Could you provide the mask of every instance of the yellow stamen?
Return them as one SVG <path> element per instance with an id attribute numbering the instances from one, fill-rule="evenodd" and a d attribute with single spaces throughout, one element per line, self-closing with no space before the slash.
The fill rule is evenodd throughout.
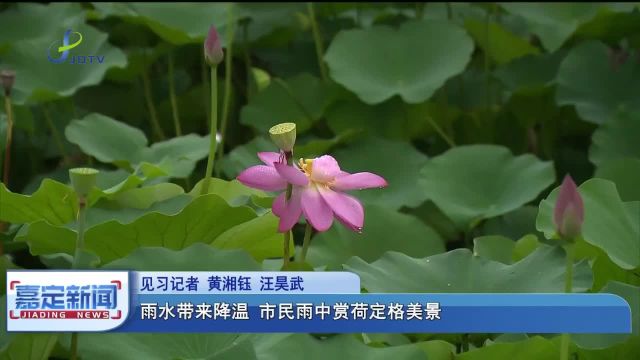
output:
<path id="1" fill-rule="evenodd" d="M 311 159 L 304 159 L 300 158 L 299 162 L 299 166 L 302 171 L 305 172 L 306 175 L 310 176 L 312 172 L 312 168 L 313 160 Z"/>

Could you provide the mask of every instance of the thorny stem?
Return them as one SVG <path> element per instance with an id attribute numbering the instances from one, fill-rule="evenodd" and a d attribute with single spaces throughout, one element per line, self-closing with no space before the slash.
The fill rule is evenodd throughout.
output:
<path id="1" fill-rule="evenodd" d="M 305 231 L 302 250 L 300 260 L 302 262 L 304 262 L 306 258 L 306 254 L 307 254 L 311 239 L 312 230 L 312 226 L 307 222 L 305 229 Z"/>
<path id="2" fill-rule="evenodd" d="M 235 30 L 235 24 L 233 12 L 233 7 L 229 7 L 229 17 L 228 21 L 229 25 L 227 36 L 227 40 L 225 68 L 224 94 L 220 134 L 220 143 L 217 149 L 217 159 L 221 161 L 224 151 L 224 143 L 225 139 L 229 114 L 231 91 L 232 66 L 233 62 L 233 42 Z M 216 176 L 219 176 L 219 167 L 216 171 Z"/>
<path id="3" fill-rule="evenodd" d="M 69 163 L 69 160 L 65 151 L 64 144 L 61 136 L 54 124 L 51 116 L 47 106 L 43 104 L 42 108 L 45 120 L 51 132 L 57 147 L 60 153 L 63 158 L 63 163 Z"/>
<path id="4" fill-rule="evenodd" d="M 173 55 L 170 53 L 168 56 L 168 69 L 169 87 L 170 103 L 171 101 L 173 119 L 176 136 L 182 136 L 182 131 L 180 122 L 178 106 L 175 88 L 175 83 L 174 64 Z"/>
<path id="5" fill-rule="evenodd" d="M 573 270 L 574 252 L 574 245 L 570 243 L 565 246 L 566 254 L 565 282 L 565 293 L 571 293 L 572 291 Z M 568 360 L 569 356 L 570 334 L 564 332 L 561 337 L 560 356 L 560 360 Z"/>
<path id="6" fill-rule="evenodd" d="M 206 169 L 205 177 L 201 189 L 201 195 L 207 194 L 209 189 L 210 181 L 212 175 L 214 163 L 214 159 L 216 151 L 217 141 L 216 137 L 217 133 L 217 112 L 218 114 L 217 105 L 217 66 L 212 66 L 210 70 L 211 76 L 210 86 L 211 88 L 211 114 L 210 137 L 210 146 Z"/>
<path id="7" fill-rule="evenodd" d="M 153 103 L 151 88 L 148 70 L 145 68 L 142 72 L 143 87 L 144 93 L 144 97 L 146 102 L 150 117 L 151 124 L 157 140 L 165 140 L 165 135 L 160 125 L 158 118 L 157 113 L 154 102 Z"/>
<path id="8" fill-rule="evenodd" d="M 311 26 L 316 50 L 316 54 L 321 75 L 322 79 L 326 81 L 328 78 L 326 66 L 323 60 L 323 47 L 322 38 L 320 33 L 318 24 L 315 17 L 314 6 L 312 2 L 308 2 L 307 5 L 308 14 L 310 19 Z"/>

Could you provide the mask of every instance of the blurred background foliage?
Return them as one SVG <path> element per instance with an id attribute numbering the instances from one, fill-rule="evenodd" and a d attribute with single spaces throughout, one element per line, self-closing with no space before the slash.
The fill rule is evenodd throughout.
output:
<path id="1" fill-rule="evenodd" d="M 2 223 L 0 268 L 69 268 L 76 238 L 75 195 L 68 185 L 68 168 L 91 165 L 102 170 L 91 196 L 86 241 L 92 267 L 147 270 L 252 270 L 281 268 L 282 238 L 276 231 L 277 219 L 269 210 L 273 196 L 246 188 L 232 179 L 243 169 L 258 162 L 256 151 L 276 151 L 265 132 L 279 122 L 296 122 L 298 130 L 297 158 L 331 153 L 346 171 L 373 171 L 389 180 L 388 189 L 358 193 L 366 208 L 365 232 L 359 235 L 337 226 L 314 237 L 307 261 L 317 270 L 346 269 L 360 274 L 363 288 L 371 292 L 550 292 L 563 290 L 564 253 L 552 240 L 554 229 L 551 216 L 559 178 L 571 173 L 585 199 L 586 214 L 583 235 L 577 245 L 574 292 L 611 292 L 624 297 L 633 308 L 634 332 L 631 336 L 573 335 L 572 352 L 580 359 L 631 359 L 640 354 L 640 80 L 640 10 L 637 3 L 214 3 L 50 3 L 1 3 L 0 8 L 0 70 L 16 71 L 11 97 L 14 123 L 10 125 L 5 106 L 0 111 L 0 162 L 10 157 L 10 175 L 0 188 L 0 219 Z M 560 342 L 557 336 L 481 334 L 441 335 L 430 334 L 260 335 L 82 334 L 79 338 L 81 359 L 294 359 L 302 352 L 309 358 L 486 359 L 556 359 Z M 217 128 L 220 151 L 210 194 L 197 196 L 209 145 L 209 70 L 203 61 L 202 44 L 211 23 L 219 29 L 225 49 L 225 62 L 218 68 L 219 119 L 229 119 Z M 0 321 L 0 359 L 68 358 L 70 337 L 63 334 L 6 334 Z M 91 64 L 50 63 L 44 54 L 69 28 L 82 34 L 84 41 L 69 54 L 104 56 L 103 62 Z M 12 133 L 11 154 L 5 156 L 7 134 Z"/>

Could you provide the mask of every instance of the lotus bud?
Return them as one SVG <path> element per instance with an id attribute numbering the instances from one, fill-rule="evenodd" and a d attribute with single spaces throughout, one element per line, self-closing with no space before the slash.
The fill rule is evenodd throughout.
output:
<path id="1" fill-rule="evenodd" d="M 575 183 L 568 174 L 564 179 L 559 192 L 554 211 L 554 221 L 556 230 L 560 237 L 566 240 L 572 241 L 582 233 L 582 226 L 584 219 L 584 207 L 582 198 Z"/>
<path id="2" fill-rule="evenodd" d="M 219 35 L 214 25 L 212 25 L 209 30 L 207 37 L 204 43 L 204 54 L 206 62 L 211 66 L 216 66 L 223 61 L 224 53 L 221 44 Z"/>

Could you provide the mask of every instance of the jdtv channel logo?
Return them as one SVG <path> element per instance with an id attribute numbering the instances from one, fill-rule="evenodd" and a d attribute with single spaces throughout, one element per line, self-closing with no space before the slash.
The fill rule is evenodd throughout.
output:
<path id="1" fill-rule="evenodd" d="M 69 29 L 64 32 L 62 43 L 58 39 L 52 43 L 47 50 L 47 57 L 50 62 L 56 64 L 68 63 L 71 64 L 101 64 L 104 62 L 105 56 L 95 55 L 72 55 L 70 58 L 70 51 L 80 45 L 83 40 L 82 33 Z"/>
<path id="2" fill-rule="evenodd" d="M 125 271 L 28 271 L 7 271 L 7 330 L 24 332 L 61 331 L 105 331 L 113 329 L 123 324 L 129 313 L 129 274 Z"/>

